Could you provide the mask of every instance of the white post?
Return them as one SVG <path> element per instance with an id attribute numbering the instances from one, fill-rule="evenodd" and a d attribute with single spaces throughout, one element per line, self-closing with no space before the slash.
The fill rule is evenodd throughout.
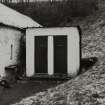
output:
<path id="1" fill-rule="evenodd" d="M 55 72 L 54 71 L 53 66 L 54 68 L 53 61 L 53 36 L 48 36 L 48 74 L 51 75 Z"/>
<path id="2" fill-rule="evenodd" d="M 35 56 L 35 54 L 34 50 L 35 52 L 35 47 L 33 46 L 35 46 L 34 42 L 35 38 L 31 36 L 26 35 L 26 76 L 29 77 L 34 75 L 35 67 L 35 59 L 34 61 L 35 57 L 34 54 Z"/>
<path id="3" fill-rule="evenodd" d="M 79 50 L 80 52 L 79 45 L 79 34 L 78 36 L 79 32 L 75 30 L 73 31 L 72 31 L 70 35 L 68 37 L 68 74 L 71 75 L 77 75 L 78 69 L 79 71 L 80 61 L 80 57 L 79 53 L 80 55 Z"/>

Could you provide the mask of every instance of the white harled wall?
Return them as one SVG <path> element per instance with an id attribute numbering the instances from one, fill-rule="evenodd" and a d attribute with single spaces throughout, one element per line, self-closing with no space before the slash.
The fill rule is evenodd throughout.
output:
<path id="1" fill-rule="evenodd" d="M 34 61 L 35 57 L 34 55 L 35 53 L 35 45 L 34 40 L 35 42 L 35 36 L 46 36 L 47 34 L 48 38 L 48 75 L 53 75 L 54 73 L 53 60 L 54 62 L 53 55 L 53 36 L 56 35 L 67 35 L 67 55 L 68 53 L 67 58 L 67 66 L 68 64 L 67 71 L 68 75 L 73 76 L 71 75 L 76 75 L 78 72 L 80 65 L 80 38 L 79 31 L 77 27 L 64 27 L 60 28 L 30 28 L 26 30 L 26 75 L 29 77 L 35 75 L 35 64 L 34 66 L 35 59 Z"/>
<path id="2" fill-rule="evenodd" d="M 19 30 L 13 28 L 2 26 L 0 26 L 0 76 L 5 76 L 5 67 L 11 65 L 17 64 L 18 62 L 19 49 L 20 45 L 20 39 L 22 35 L 22 32 Z M 11 47 L 12 44 L 12 49 Z"/>

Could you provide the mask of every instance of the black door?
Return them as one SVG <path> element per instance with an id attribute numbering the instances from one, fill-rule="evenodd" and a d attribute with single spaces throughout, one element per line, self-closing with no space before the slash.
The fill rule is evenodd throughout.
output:
<path id="1" fill-rule="evenodd" d="M 67 74 L 67 36 L 54 36 L 54 71 L 55 75 L 56 73 L 61 74 Z"/>
<path id="2" fill-rule="evenodd" d="M 35 73 L 47 73 L 47 63 L 48 65 L 47 60 L 48 62 L 47 57 L 47 49 L 48 37 L 46 36 L 35 36 Z"/>

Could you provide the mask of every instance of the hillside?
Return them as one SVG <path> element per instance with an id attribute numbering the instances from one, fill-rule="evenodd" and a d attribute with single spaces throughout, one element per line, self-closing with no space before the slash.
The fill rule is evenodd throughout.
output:
<path id="1" fill-rule="evenodd" d="M 98 9 L 97 3 L 98 5 L 98 0 L 63 0 L 59 1 L 59 0 L 57 1 L 55 0 L 51 2 L 49 1 L 43 2 L 45 1 L 39 1 L 38 3 L 38 0 L 37 1 L 28 3 L 24 2 L 14 3 L 4 3 L 8 6 L 26 15 L 30 17 L 34 20 L 40 23 L 41 25 L 50 27 L 59 26 L 59 24 L 63 22 L 66 17 L 68 17 L 68 21 L 71 21 L 71 17 L 75 17 L 79 16 L 84 17 L 88 15 L 93 13 L 94 11 Z"/>
<path id="2" fill-rule="evenodd" d="M 94 56 L 98 58 L 98 61 L 94 66 L 84 73 L 70 80 L 69 81 L 54 88 L 51 88 L 44 92 L 42 92 L 35 94 L 32 96 L 22 100 L 21 102 L 14 104 L 15 105 L 105 105 L 105 5 L 105 1 L 99 0 L 102 2 L 99 2 L 99 10 L 93 13 L 95 14 L 88 16 L 84 18 L 79 17 L 72 21 L 73 22 L 67 23 L 66 21 L 61 23 L 61 27 L 62 26 L 80 25 L 82 32 L 82 41 L 81 45 L 82 51 L 82 58 L 89 57 L 94 57 Z"/>

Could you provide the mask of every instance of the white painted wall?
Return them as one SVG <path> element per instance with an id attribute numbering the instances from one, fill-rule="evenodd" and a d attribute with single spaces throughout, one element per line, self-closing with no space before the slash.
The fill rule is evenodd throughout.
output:
<path id="1" fill-rule="evenodd" d="M 0 26 L 0 74 L 1 76 L 5 76 L 5 69 L 4 71 L 5 66 L 14 65 L 12 64 L 17 64 L 18 63 L 17 58 L 18 60 L 19 49 L 20 43 L 20 39 L 22 35 L 21 31 L 17 30 L 13 28 L 12 30 L 12 28 Z M 11 43 L 13 45 L 12 60 L 11 57 Z"/>
<path id="2" fill-rule="evenodd" d="M 34 54 L 34 50 L 35 52 L 34 47 L 35 49 L 34 42 L 34 37 L 37 36 L 46 36 L 47 34 L 48 38 L 48 54 L 49 52 L 48 57 L 48 73 L 50 74 L 54 73 L 53 70 L 54 72 L 52 65 L 53 67 L 53 60 L 52 62 L 53 58 L 51 57 L 50 57 L 53 53 L 53 48 L 52 50 L 53 45 L 53 43 L 51 45 L 51 43 L 53 40 L 51 36 L 56 35 L 67 35 L 68 48 L 67 50 L 68 56 L 67 54 L 68 68 L 67 66 L 68 75 L 72 76 L 77 74 L 78 71 L 80 66 L 80 44 L 79 31 L 77 27 L 63 27 L 61 28 L 30 28 L 26 30 L 26 73 L 28 77 L 35 75 L 34 68 L 35 68 L 34 57 L 35 59 Z M 51 52 L 52 51 L 52 54 Z"/>

